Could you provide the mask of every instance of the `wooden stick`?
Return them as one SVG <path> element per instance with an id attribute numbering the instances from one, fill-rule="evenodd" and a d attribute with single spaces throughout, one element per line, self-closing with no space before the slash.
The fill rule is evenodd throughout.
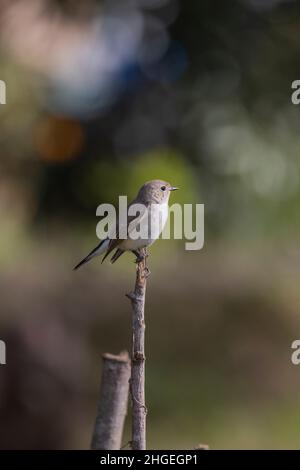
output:
<path id="1" fill-rule="evenodd" d="M 145 350 L 144 345 L 145 321 L 144 312 L 145 304 L 146 282 L 149 272 L 146 263 L 147 253 L 145 249 L 145 257 L 137 263 L 135 288 L 133 293 L 127 294 L 131 301 L 133 313 L 132 320 L 132 353 L 131 376 L 130 387 L 132 402 L 132 440 L 131 445 L 133 450 L 146 450 L 146 415 L 147 411 L 145 403 Z"/>
<path id="2" fill-rule="evenodd" d="M 107 353 L 102 356 L 103 360 L 103 365 L 101 385 L 97 413 L 92 440 L 91 447 L 94 450 L 119 450 L 121 446 L 122 436 L 125 418 L 127 411 L 129 387 L 130 373 L 131 368 L 128 352 L 124 352 L 119 355 L 114 355 Z"/>

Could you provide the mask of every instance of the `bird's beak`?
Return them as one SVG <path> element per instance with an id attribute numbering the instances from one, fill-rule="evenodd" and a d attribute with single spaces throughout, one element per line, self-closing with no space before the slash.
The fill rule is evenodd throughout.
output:
<path id="1" fill-rule="evenodd" d="M 174 191 L 180 189 L 177 187 L 171 186 L 170 189 L 170 191 Z"/>

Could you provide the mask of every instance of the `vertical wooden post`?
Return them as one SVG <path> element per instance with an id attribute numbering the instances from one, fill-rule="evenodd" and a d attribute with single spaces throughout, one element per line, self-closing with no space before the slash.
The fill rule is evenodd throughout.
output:
<path id="1" fill-rule="evenodd" d="M 132 440 L 131 444 L 133 450 L 146 450 L 146 415 L 147 411 L 145 403 L 145 319 L 144 314 L 145 304 L 146 282 L 149 272 L 146 263 L 146 250 L 145 257 L 137 263 L 135 288 L 133 293 L 127 294 L 131 301 L 133 313 L 132 320 L 132 355 L 131 374 L 130 387 L 132 402 Z"/>
<path id="2" fill-rule="evenodd" d="M 119 355 L 113 355 L 107 353 L 103 355 L 103 367 L 100 394 L 98 405 L 97 414 L 92 440 L 91 447 L 94 450 L 119 450 L 121 446 L 124 423 L 127 412 L 130 374 L 130 359 L 128 353 L 124 352 Z"/>

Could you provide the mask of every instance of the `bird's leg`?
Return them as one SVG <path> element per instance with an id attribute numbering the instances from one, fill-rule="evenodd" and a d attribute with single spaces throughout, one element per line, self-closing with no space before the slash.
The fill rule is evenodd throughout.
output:
<path id="1" fill-rule="evenodd" d="M 141 262 L 145 259 L 145 255 L 143 251 L 144 250 L 132 250 L 132 252 L 136 257 L 135 263 L 137 264 Z"/>

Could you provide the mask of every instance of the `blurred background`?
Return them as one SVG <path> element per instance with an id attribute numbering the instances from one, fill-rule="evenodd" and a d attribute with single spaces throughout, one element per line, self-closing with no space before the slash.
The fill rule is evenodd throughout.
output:
<path id="1" fill-rule="evenodd" d="M 140 186 L 151 178 L 162 178 L 179 187 L 171 202 L 205 203 L 205 247 L 199 252 L 184 251 L 184 242 L 161 240 L 151 248 L 151 272 L 147 295 L 147 370 L 148 448 L 191 449 L 201 442 L 217 448 L 299 448 L 300 428 L 300 370 L 291 363 L 291 342 L 300 337 L 300 215 L 300 108 L 291 103 L 291 82 L 300 78 L 300 2 L 284 0 L 187 1 L 171 0 L 63 0 L 2 0 L 0 8 L 0 77 L 7 85 L 6 105 L 0 105 L 0 337 L 7 345 L 7 366 L 0 366 L 0 446 L 4 449 L 89 449 L 100 382 L 101 354 L 131 348 L 131 309 L 124 295 L 134 286 L 133 255 L 127 253 L 114 266 L 95 260 L 74 274 L 72 267 L 96 245 L 96 207 L 103 202 L 117 203 L 119 193 L 133 197 Z M 128 426 L 123 444 L 131 438 Z"/>

